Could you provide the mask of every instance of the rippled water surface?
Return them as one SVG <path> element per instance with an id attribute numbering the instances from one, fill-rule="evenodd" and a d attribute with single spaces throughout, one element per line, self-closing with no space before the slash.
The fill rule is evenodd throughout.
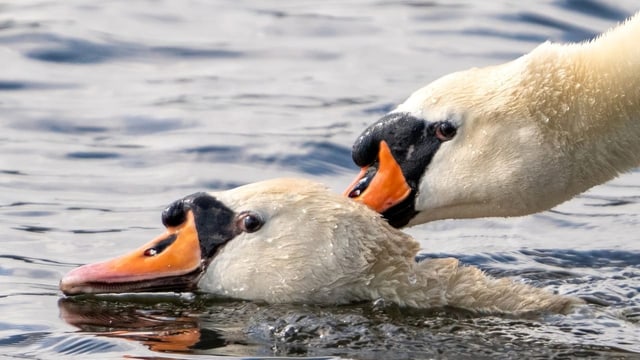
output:
<path id="1" fill-rule="evenodd" d="M 563 358 L 577 356 L 632 358 L 640 357 L 640 171 L 628 173 L 546 213 L 520 218 L 437 222 L 408 230 L 420 241 L 427 257 L 454 256 L 498 276 L 508 276 L 552 290 L 582 296 L 593 303 L 570 315 L 523 319 L 475 315 L 451 309 L 413 311 L 379 303 L 337 307 L 271 305 L 216 299 L 202 295 L 182 294 L 63 298 L 57 287 L 62 275 L 79 264 L 101 260 L 138 246 L 161 231 L 160 212 L 171 201 L 195 191 L 223 189 L 263 179 L 284 176 L 312 177 L 340 192 L 357 172 L 350 159 L 350 145 L 363 129 L 419 87 L 451 71 L 508 61 L 547 41 L 578 41 L 590 38 L 640 9 L 640 1 L 381 1 L 23 1 L 0 1 L 0 262 L 0 355 L 12 358 L 114 358 L 199 359 L 206 355 L 225 357 L 392 358 Z"/>

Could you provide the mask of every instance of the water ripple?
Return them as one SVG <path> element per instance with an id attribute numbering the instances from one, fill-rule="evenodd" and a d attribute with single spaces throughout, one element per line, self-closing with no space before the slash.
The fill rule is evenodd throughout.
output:
<path id="1" fill-rule="evenodd" d="M 122 156 L 121 154 L 112 152 L 103 152 L 95 151 L 91 152 L 87 151 L 82 151 L 78 152 L 71 152 L 66 154 L 66 157 L 73 159 L 109 159 L 118 158 Z"/>
<path id="2" fill-rule="evenodd" d="M 9 259 L 21 262 L 32 264 L 52 265 L 61 266 L 67 266 L 71 264 L 69 264 L 60 262 L 44 258 L 40 258 L 17 255 L 5 254 L 0 254 L 0 259 Z"/>
<path id="3" fill-rule="evenodd" d="M 560 40 L 568 42 L 578 42 L 593 38 L 599 33 L 589 30 L 582 26 L 575 25 L 567 21 L 534 12 L 526 11 L 513 15 L 510 14 L 502 16 L 502 19 L 516 23 L 529 23 L 555 29 L 561 31 L 561 36 Z"/>
<path id="4" fill-rule="evenodd" d="M 54 337 L 48 340 L 49 343 L 55 342 L 55 345 L 51 346 L 48 350 L 59 354 L 72 355 L 109 352 L 119 348 L 117 345 L 111 342 L 95 338 L 91 338 L 76 336 L 71 337 Z"/>
<path id="5" fill-rule="evenodd" d="M 585 251 L 567 250 L 539 249 L 532 250 L 522 249 L 521 253 L 532 258 L 533 260 L 542 264 L 565 268 L 585 267 L 592 268 L 615 267 L 640 267 L 640 253 L 631 251 L 613 250 L 589 250 Z"/>
<path id="6" fill-rule="evenodd" d="M 118 59 L 133 58 L 197 58 L 217 59 L 234 58 L 245 56 L 243 52 L 234 50 L 215 48 L 194 48 L 175 46 L 168 46 L 150 47 L 143 45 L 129 42 L 117 41 L 110 41 L 98 42 L 80 38 L 52 34 L 38 33 L 26 33 L 22 34 L 0 37 L 0 43 L 11 44 L 28 44 L 31 48 L 23 52 L 27 58 L 45 62 L 74 64 L 79 65 L 88 65 L 102 63 Z"/>
<path id="7" fill-rule="evenodd" d="M 15 91 L 38 90 L 50 90 L 69 89 L 74 87 L 77 85 L 55 83 L 35 82 L 31 81 L 9 80 L 0 80 L 0 91 Z"/>
<path id="8" fill-rule="evenodd" d="M 39 343 L 51 335 L 51 333 L 47 332 L 31 332 L 29 333 L 25 333 L 12 335 L 5 338 L 0 338 L 0 346 L 27 346 Z"/>
<path id="9" fill-rule="evenodd" d="M 192 148 L 188 148 L 184 150 L 185 153 L 196 154 L 203 160 L 214 163 L 219 162 L 234 163 L 241 162 L 249 164 L 276 164 L 286 168 L 292 168 L 301 172 L 315 175 L 336 173 L 344 169 L 354 169 L 355 167 L 350 160 L 351 148 L 326 141 L 307 141 L 297 145 L 296 149 L 302 153 L 296 154 L 286 153 L 270 154 L 250 154 L 248 148 L 237 146 L 205 145 Z"/>
<path id="10" fill-rule="evenodd" d="M 17 170 L 0 170 L 1 175 L 2 174 L 11 175 L 27 175 L 27 174 L 21 171 Z"/>
<path id="11" fill-rule="evenodd" d="M 245 55 L 243 52 L 239 51 L 216 49 L 201 49 L 181 47 L 170 47 L 158 47 L 150 48 L 149 50 L 152 54 L 156 54 L 169 57 L 182 58 L 237 58 Z"/>
<path id="12" fill-rule="evenodd" d="M 600 1 L 588 0 L 563 0 L 557 2 L 560 7 L 565 8 L 572 11 L 576 11 L 603 19 L 608 19 L 614 21 L 618 21 L 627 17 L 629 15 L 620 9 Z"/>
<path id="13" fill-rule="evenodd" d="M 41 61 L 59 63 L 86 64 L 92 64 L 104 62 L 112 60 L 116 57 L 124 55 L 124 49 L 118 48 L 104 44 L 101 44 L 82 39 L 72 38 L 66 38 L 55 36 L 48 36 L 47 42 L 52 42 L 56 45 L 43 45 L 37 48 L 25 52 L 25 56 L 32 59 Z M 43 39 L 44 35 L 30 37 L 24 36 L 27 40 Z"/>

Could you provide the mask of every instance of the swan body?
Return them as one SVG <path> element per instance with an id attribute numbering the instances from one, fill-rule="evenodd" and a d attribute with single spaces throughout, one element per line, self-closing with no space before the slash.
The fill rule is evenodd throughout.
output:
<path id="1" fill-rule="evenodd" d="M 439 219 L 519 216 L 546 210 L 596 185 L 607 181 L 640 164 L 640 12 L 619 26 L 588 42 L 571 44 L 544 43 L 528 54 L 502 65 L 471 69 L 444 76 L 416 92 L 389 114 L 366 130 L 354 144 L 353 159 L 364 170 L 347 192 L 385 214 L 395 226 L 413 225 Z M 375 186 L 366 187 L 381 169 L 380 153 L 387 146 L 411 191 L 402 199 L 389 194 L 403 181 L 388 182 L 378 179 Z M 374 196 L 384 200 L 370 201 Z"/>
<path id="2" fill-rule="evenodd" d="M 518 314 L 528 312 L 567 312 L 581 300 L 505 279 L 494 279 L 475 267 L 462 265 L 455 259 L 437 259 L 415 262 L 420 246 L 413 238 L 393 228 L 374 211 L 359 203 L 331 193 L 321 185 L 307 180 L 291 179 L 274 179 L 215 193 L 197 193 L 175 202 L 165 210 L 162 217 L 168 232 L 130 254 L 102 263 L 86 265 L 73 270 L 62 279 L 60 287 L 65 294 L 112 292 L 184 290 L 197 288 L 201 291 L 242 299 L 281 303 L 339 304 L 380 299 L 403 306 L 422 308 L 450 306 L 483 312 Z M 172 255 L 175 250 L 181 253 L 176 257 Z"/>

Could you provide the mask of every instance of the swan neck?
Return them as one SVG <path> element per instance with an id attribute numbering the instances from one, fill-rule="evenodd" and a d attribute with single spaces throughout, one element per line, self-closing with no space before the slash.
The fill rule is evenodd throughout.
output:
<path id="1" fill-rule="evenodd" d="M 551 156 L 557 158 L 570 173 L 572 193 L 579 193 L 595 185 L 609 180 L 620 173 L 638 165 L 637 154 L 640 150 L 640 94 L 640 47 L 637 42 L 640 37 L 640 14 L 623 24 L 591 41 L 579 44 L 560 45 L 545 43 L 523 58 L 526 65 L 525 75 L 522 80 L 531 93 L 525 98 L 536 99 L 525 106 L 537 125 Z"/>

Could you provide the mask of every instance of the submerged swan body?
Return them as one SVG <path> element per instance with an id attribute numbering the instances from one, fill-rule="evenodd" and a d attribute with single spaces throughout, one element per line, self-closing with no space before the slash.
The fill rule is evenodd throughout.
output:
<path id="1" fill-rule="evenodd" d="M 361 204 L 329 192 L 321 185 L 306 180 L 290 179 L 277 179 L 244 186 L 218 193 L 197 193 L 173 203 L 163 214 L 166 233 L 128 255 L 102 263 L 86 265 L 72 271 L 62 279 L 60 286 L 64 294 L 114 292 L 189 290 L 197 287 L 202 291 L 243 299 L 280 303 L 340 304 L 380 299 L 403 306 L 422 308 L 449 306 L 484 312 L 510 313 L 539 312 L 566 312 L 582 301 L 573 297 L 556 295 L 545 290 L 503 279 L 494 279 L 473 266 L 463 266 L 455 259 L 438 259 L 415 262 L 420 246 L 411 237 L 391 227 L 378 214 Z"/>
<path id="2" fill-rule="evenodd" d="M 385 215 L 394 226 L 414 225 L 440 219 L 524 215 L 548 209 L 596 185 L 603 183 L 640 164 L 640 12 L 619 26 L 591 41 L 577 44 L 544 43 L 528 54 L 502 65 L 467 70 L 444 76 L 414 93 L 393 111 L 368 128 L 356 141 L 353 148 L 353 160 L 364 170 L 346 192 Z"/>

